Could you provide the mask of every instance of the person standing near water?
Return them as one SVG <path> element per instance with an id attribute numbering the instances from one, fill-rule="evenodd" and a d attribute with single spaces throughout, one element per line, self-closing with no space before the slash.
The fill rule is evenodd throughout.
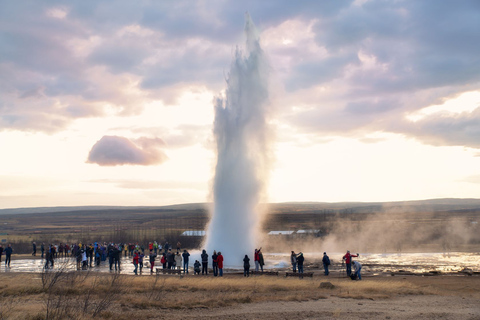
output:
<path id="1" fill-rule="evenodd" d="M 263 273 L 263 266 L 265 265 L 264 260 L 263 253 L 261 251 L 261 247 L 258 251 L 259 260 L 257 261 L 259 261 L 259 265 L 262 273 Z"/>
<path id="2" fill-rule="evenodd" d="M 222 252 L 218 252 L 217 259 L 217 265 L 219 273 L 219 276 L 222 277 L 223 275 L 223 263 L 224 259 L 222 254 L 220 253 Z"/>
<path id="3" fill-rule="evenodd" d="M 33 253 L 32 251 L 32 256 L 36 256 L 36 244 L 34 241 L 32 244 Z"/>
<path id="4" fill-rule="evenodd" d="M 214 250 L 212 256 L 212 263 L 213 275 L 216 276 L 218 275 L 218 269 L 217 260 L 218 254 L 217 256 L 216 250 Z"/>
<path id="5" fill-rule="evenodd" d="M 303 274 L 303 269 L 304 257 L 302 252 L 300 252 L 297 257 L 298 271 L 301 274 Z"/>
<path id="6" fill-rule="evenodd" d="M 358 280 L 362 280 L 361 275 L 361 271 L 362 267 L 361 263 L 360 263 L 357 261 L 352 261 L 352 265 L 353 265 L 355 272 L 356 277 L 357 275 Z"/>
<path id="7" fill-rule="evenodd" d="M 208 275 L 208 254 L 207 254 L 205 249 L 203 249 L 202 252 L 201 256 L 202 264 L 202 274 Z"/>
<path id="8" fill-rule="evenodd" d="M 351 256 L 350 251 L 347 250 L 347 252 L 343 257 L 342 259 L 345 261 L 346 266 L 346 270 L 347 276 L 350 276 L 351 274 L 351 258 L 354 257 L 358 257 L 358 253 L 357 255 L 352 255 Z"/>
<path id="9" fill-rule="evenodd" d="M 261 248 L 259 249 L 255 249 L 254 254 L 255 271 L 256 272 L 260 271 L 259 270 L 260 263 L 259 258 L 260 260 L 259 254 L 259 250 L 260 252 Z"/>
<path id="10" fill-rule="evenodd" d="M 13 252 L 13 250 L 11 246 L 11 244 L 8 244 L 7 248 L 5 250 L 6 259 L 5 260 L 5 266 L 8 267 L 6 266 L 10 267 L 11 256 Z"/>
<path id="11" fill-rule="evenodd" d="M 190 253 L 186 250 L 184 250 L 183 254 L 182 252 L 183 262 L 183 272 L 188 274 L 189 259 Z"/>
<path id="12" fill-rule="evenodd" d="M 245 254 L 244 260 L 243 258 L 244 264 L 244 277 L 249 277 L 249 276 L 250 262 L 249 264 L 250 259 L 247 254 L 246 256 Z"/>
<path id="13" fill-rule="evenodd" d="M 325 251 L 323 257 L 323 259 L 322 260 L 324 268 L 325 275 L 328 276 L 329 274 L 329 270 L 330 260 L 327 254 L 326 253 Z"/>
<path id="14" fill-rule="evenodd" d="M 296 273 L 297 265 L 297 257 L 294 251 L 291 251 L 291 259 L 292 269 L 294 273 Z"/>

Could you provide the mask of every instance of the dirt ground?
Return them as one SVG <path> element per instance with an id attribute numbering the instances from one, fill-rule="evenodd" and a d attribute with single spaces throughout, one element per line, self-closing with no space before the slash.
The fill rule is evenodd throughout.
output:
<path id="1" fill-rule="evenodd" d="M 165 275 L 137 276 L 125 275 L 115 278 L 115 274 L 73 272 L 65 274 L 65 281 L 58 281 L 59 285 L 50 290 L 42 286 L 42 275 L 37 273 L 0 273 L 0 319 L 46 319 L 47 309 L 51 316 L 47 319 L 189 319 L 410 319 L 480 319 L 480 275 L 389 276 L 365 276 L 362 281 L 353 281 L 339 274 L 327 277 L 317 274 L 310 278 L 299 279 L 294 277 L 257 275 L 245 278 L 240 274 L 227 274 L 223 277 L 184 275 L 186 276 Z M 94 311 L 102 301 L 108 303 L 96 315 Z M 113 286 L 113 281 L 119 282 Z"/>
<path id="2" fill-rule="evenodd" d="M 231 307 L 211 309 L 189 310 L 170 310 L 165 312 L 161 311 L 157 316 L 161 318 L 178 319 L 190 318 L 197 319 L 209 319 L 216 317 L 223 319 L 352 319 L 470 319 L 480 319 L 480 301 L 474 298 L 427 296 L 401 296 L 384 300 L 362 299 L 348 299 L 330 296 L 325 299 L 311 301 L 293 302 L 270 302 L 243 304 Z"/>

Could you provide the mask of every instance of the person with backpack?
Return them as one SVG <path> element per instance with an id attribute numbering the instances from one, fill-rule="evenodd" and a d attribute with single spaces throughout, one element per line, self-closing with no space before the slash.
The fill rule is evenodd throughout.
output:
<path id="1" fill-rule="evenodd" d="M 323 259 L 322 260 L 324 268 L 325 276 L 328 276 L 329 274 L 329 270 L 330 260 L 327 254 L 326 253 L 325 251 L 323 257 Z"/>
<path id="2" fill-rule="evenodd" d="M 205 249 L 203 249 L 202 252 L 201 256 L 202 264 L 202 275 L 208 275 L 208 254 L 207 254 Z"/>
<path id="3" fill-rule="evenodd" d="M 352 261 L 352 265 L 355 271 L 353 275 L 352 273 L 351 279 L 354 280 L 361 280 L 361 274 L 362 264 L 357 261 Z"/>

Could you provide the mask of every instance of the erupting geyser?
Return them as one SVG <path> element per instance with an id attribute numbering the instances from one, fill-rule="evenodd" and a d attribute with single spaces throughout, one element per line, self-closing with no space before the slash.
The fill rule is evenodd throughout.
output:
<path id="1" fill-rule="evenodd" d="M 244 255 L 248 254 L 253 265 L 253 252 L 258 243 L 258 234 L 261 214 L 259 207 L 260 200 L 264 200 L 264 190 L 267 173 L 267 158 L 268 153 L 266 119 L 266 114 L 268 95 L 268 79 L 269 68 L 263 52 L 260 46 L 258 34 L 248 14 L 246 14 L 245 32 L 246 36 L 246 51 L 244 55 L 237 47 L 227 80 L 227 87 L 225 97 L 216 98 L 215 109 L 214 134 L 216 141 L 218 155 L 213 188 L 214 205 L 212 217 L 208 228 L 206 244 L 207 253 L 211 256 L 213 250 L 221 251 L 224 257 L 226 266 L 241 266 Z"/>

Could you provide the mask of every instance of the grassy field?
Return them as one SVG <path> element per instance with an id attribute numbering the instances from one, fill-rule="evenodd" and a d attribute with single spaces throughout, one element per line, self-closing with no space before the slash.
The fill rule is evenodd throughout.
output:
<path id="1" fill-rule="evenodd" d="M 429 296 L 480 299 L 480 277 L 461 277 L 457 276 L 419 277 L 414 276 L 404 277 L 373 278 L 355 282 L 345 278 L 334 278 L 316 277 L 307 279 L 261 276 L 244 277 L 236 274 L 227 275 L 222 278 L 195 276 L 134 276 L 81 272 L 64 272 L 60 271 L 40 274 L 0 273 L 0 319 L 131 319 L 140 317 L 149 318 L 170 318 L 175 319 L 185 311 L 221 310 L 239 305 L 267 302 L 293 302 L 325 300 L 339 298 L 354 301 L 365 300 L 383 300 L 395 302 L 397 298 L 408 296 L 414 297 Z M 325 287 L 322 283 L 327 281 L 332 285 Z"/>

